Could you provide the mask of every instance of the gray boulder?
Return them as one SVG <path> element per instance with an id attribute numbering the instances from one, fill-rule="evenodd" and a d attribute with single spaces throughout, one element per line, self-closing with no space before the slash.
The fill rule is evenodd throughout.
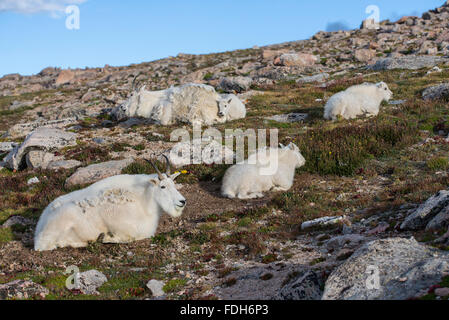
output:
<path id="1" fill-rule="evenodd" d="M 28 168 L 35 169 L 39 168 L 46 169 L 50 163 L 51 162 L 55 160 L 55 157 L 53 153 L 51 153 L 41 150 L 31 150 L 26 156 L 26 163 Z"/>
<path id="2" fill-rule="evenodd" d="M 165 285 L 166 284 L 162 281 L 154 280 L 155 279 L 151 280 L 146 284 L 147 288 L 151 290 L 153 297 L 161 297 L 165 295 L 165 291 L 164 293 L 163 288 Z"/>
<path id="3" fill-rule="evenodd" d="M 71 176 L 66 180 L 66 186 L 71 187 L 77 185 L 81 185 L 90 184 L 109 177 L 121 174 L 122 169 L 123 169 L 129 165 L 134 161 L 132 158 L 129 158 L 124 160 L 112 161 L 97 164 L 89 165 L 88 167 L 80 168 Z"/>
<path id="4" fill-rule="evenodd" d="M 321 288 L 323 284 L 322 279 L 313 271 L 309 270 L 305 270 L 299 273 L 296 277 L 279 290 L 279 291 L 272 300 L 287 300 L 291 301 L 308 300 L 321 300 L 322 294 Z"/>
<path id="5" fill-rule="evenodd" d="M 448 99 L 449 97 L 449 83 L 445 83 L 440 85 L 434 86 L 428 88 L 423 91 L 423 99 L 426 100 L 431 100 Z"/>
<path id="6" fill-rule="evenodd" d="M 414 297 L 421 291 L 439 283 L 444 276 L 449 272 L 449 254 L 421 245 L 415 239 L 390 238 L 392 239 L 377 240 L 366 244 L 358 250 L 347 260 L 333 271 L 326 282 L 323 296 L 323 300 L 402 300 Z"/>
<path id="7" fill-rule="evenodd" d="M 8 135 L 14 137 L 25 136 L 32 132 L 38 128 L 43 128 L 62 129 L 70 125 L 76 124 L 78 122 L 78 118 L 73 117 L 69 118 L 55 120 L 38 120 L 33 122 L 17 124 L 11 127 L 8 131 Z"/>
<path id="8" fill-rule="evenodd" d="M 443 190 L 438 193 L 429 199 L 423 204 L 411 213 L 404 221 L 401 226 L 401 230 L 418 230 L 426 228 L 426 230 L 436 230 L 445 227 L 449 224 L 449 191 Z"/>
<path id="9" fill-rule="evenodd" d="M 235 92 L 239 93 L 244 92 L 249 90 L 253 81 L 252 78 L 248 77 L 244 77 L 238 76 L 240 77 L 228 77 L 222 78 L 219 84 L 218 88 L 228 93 L 232 93 Z"/>
<path id="10" fill-rule="evenodd" d="M 329 74 L 327 73 L 321 73 L 312 76 L 308 76 L 302 77 L 296 80 L 297 83 L 304 83 L 319 82 L 323 82 L 329 78 Z"/>
<path id="11" fill-rule="evenodd" d="M 30 151 L 34 150 L 53 151 L 69 146 L 76 146 L 76 134 L 55 129 L 45 128 L 38 128 L 26 137 L 25 141 L 21 145 L 14 148 L 3 160 L 9 169 L 17 170 L 24 165 L 24 158 Z"/>
<path id="12" fill-rule="evenodd" d="M 12 216 L 0 226 L 0 230 L 2 228 L 8 228 L 16 225 L 27 226 L 32 225 L 33 223 L 33 221 L 24 217 L 17 215 L 13 216 Z"/>
<path id="13" fill-rule="evenodd" d="M 380 59 L 373 65 L 372 65 L 367 68 L 376 71 L 399 69 L 416 70 L 424 68 L 432 68 L 438 64 L 443 63 L 447 61 L 447 59 L 441 57 L 433 56 L 403 56 L 405 57 L 388 58 Z"/>
<path id="14" fill-rule="evenodd" d="M 308 114 L 300 113 L 291 113 L 289 114 L 282 114 L 269 117 L 265 118 L 266 120 L 270 120 L 282 123 L 290 123 L 301 122 L 308 118 Z"/>
<path id="15" fill-rule="evenodd" d="M 302 223 L 301 228 L 301 230 L 304 230 L 316 227 L 321 227 L 325 226 L 338 224 L 344 220 L 344 216 L 336 216 L 332 217 L 324 217 Z"/>
<path id="16" fill-rule="evenodd" d="M 0 142 L 0 153 L 7 152 L 9 152 L 14 149 L 17 145 L 16 143 L 12 142 Z"/>

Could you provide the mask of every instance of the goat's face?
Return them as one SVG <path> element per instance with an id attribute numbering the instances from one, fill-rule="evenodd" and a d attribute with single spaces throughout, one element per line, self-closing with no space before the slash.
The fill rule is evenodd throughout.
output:
<path id="1" fill-rule="evenodd" d="M 377 84 L 377 88 L 382 92 L 384 99 L 382 100 L 387 101 L 388 101 L 392 98 L 393 94 L 393 92 L 389 89 L 387 84 L 385 82 L 381 82 Z"/>
<path id="2" fill-rule="evenodd" d="M 176 188 L 174 181 L 179 175 L 179 172 L 170 176 L 163 174 L 163 179 L 156 177 L 151 179 L 150 181 L 153 185 L 154 189 L 152 194 L 154 199 L 163 211 L 173 217 L 180 217 L 186 205 L 186 200 L 179 192 Z"/>
<path id="3" fill-rule="evenodd" d="M 126 114 L 127 111 L 131 109 L 132 106 L 135 106 L 139 104 L 140 102 L 140 98 L 142 93 L 146 90 L 145 86 L 143 86 L 143 87 L 137 90 L 134 90 L 128 100 L 123 103 L 120 107 L 121 110 L 119 110 L 125 114 Z"/>
<path id="4" fill-rule="evenodd" d="M 305 164 L 306 160 L 305 159 L 300 152 L 300 150 L 296 144 L 292 143 L 291 143 L 286 147 L 284 147 L 284 148 L 292 151 L 295 155 L 297 159 L 296 168 L 300 168 L 301 167 Z"/>
<path id="5" fill-rule="evenodd" d="M 222 118 L 226 117 L 228 113 L 232 102 L 232 98 L 228 99 L 221 99 L 218 103 L 218 115 L 221 119 Z"/>

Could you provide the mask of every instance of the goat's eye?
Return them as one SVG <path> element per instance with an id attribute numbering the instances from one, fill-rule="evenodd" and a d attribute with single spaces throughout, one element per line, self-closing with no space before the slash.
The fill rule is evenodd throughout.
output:
<path id="1" fill-rule="evenodd" d="M 166 189 L 166 186 L 161 186 L 161 189 Z"/>

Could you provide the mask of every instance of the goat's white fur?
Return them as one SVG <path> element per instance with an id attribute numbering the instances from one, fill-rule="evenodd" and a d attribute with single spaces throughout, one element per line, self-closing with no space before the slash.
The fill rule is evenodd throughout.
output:
<path id="1" fill-rule="evenodd" d="M 36 251 L 45 251 L 63 247 L 85 247 L 89 242 L 96 241 L 100 235 L 104 235 L 103 243 L 123 243 L 150 238 L 155 234 L 157 228 L 160 215 L 166 213 L 173 217 L 179 217 L 182 213 L 185 206 L 185 198 L 177 191 L 174 181 L 178 174 L 168 177 L 165 173 L 162 180 L 156 175 L 121 175 L 108 178 L 96 183 L 85 189 L 73 192 L 58 198 L 49 205 L 44 211 L 38 222 L 35 234 L 34 245 Z"/>
<path id="2" fill-rule="evenodd" d="M 337 120 L 339 116 L 343 117 L 345 119 L 353 119 L 359 116 L 364 115 L 370 117 L 378 115 L 382 101 L 389 101 L 392 97 L 393 93 L 389 89 L 386 83 L 382 82 L 375 84 L 369 83 L 353 86 L 344 91 L 337 93 L 330 98 L 325 107 L 324 118 L 328 120 Z"/>
<path id="3" fill-rule="evenodd" d="M 141 117 L 150 119 L 163 125 L 169 125 L 179 122 L 192 124 L 211 125 L 237 119 L 246 117 L 246 109 L 244 104 L 234 95 L 221 95 L 217 93 L 213 87 L 207 85 L 190 83 L 177 87 L 172 87 L 165 90 L 157 91 L 147 91 L 144 86 L 139 90 L 135 91 L 127 101 L 114 112 L 120 114 L 126 117 Z"/>
<path id="4" fill-rule="evenodd" d="M 251 199 L 264 197 L 264 192 L 271 191 L 287 191 L 292 187 L 294 179 L 295 171 L 306 163 L 298 148 L 295 144 L 292 143 L 288 146 L 277 149 L 273 148 L 266 148 L 258 151 L 242 163 L 237 164 L 229 168 L 224 175 L 221 192 L 223 196 L 228 198 Z M 273 164 L 273 162 L 278 165 L 273 174 L 262 174 L 264 168 Z"/>

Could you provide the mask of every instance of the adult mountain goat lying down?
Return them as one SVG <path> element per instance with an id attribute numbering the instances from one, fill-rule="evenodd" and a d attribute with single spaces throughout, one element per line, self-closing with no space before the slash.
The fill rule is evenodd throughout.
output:
<path id="1" fill-rule="evenodd" d="M 180 217 L 186 205 L 186 200 L 176 189 L 174 181 L 179 174 L 171 175 L 167 158 L 167 171 L 164 175 L 152 164 L 158 172 L 153 175 L 121 175 L 108 178 L 94 184 L 87 188 L 59 197 L 45 209 L 37 225 L 34 242 L 35 251 L 44 251 L 64 247 L 83 247 L 103 236 L 103 243 L 123 243 L 150 238 L 155 234 L 161 213 L 166 213 L 173 217 Z"/>
<path id="2" fill-rule="evenodd" d="M 243 118 L 246 116 L 246 109 L 244 105 L 236 95 L 221 95 L 217 93 L 213 87 L 207 85 L 190 83 L 177 87 L 172 87 L 165 90 L 157 91 L 146 91 L 145 86 L 138 90 L 134 91 L 131 97 L 124 104 L 113 111 L 113 116 L 118 119 L 134 117 L 141 117 L 146 118 L 163 125 L 171 125 L 178 122 L 192 124 L 211 125 Z"/>
<path id="3" fill-rule="evenodd" d="M 342 92 L 337 93 L 330 98 L 325 107 L 324 118 L 328 120 L 336 120 L 340 116 L 346 119 L 353 119 L 361 115 L 372 116 L 377 116 L 381 105 L 382 101 L 389 101 L 392 97 L 393 93 L 389 89 L 386 83 L 382 82 L 375 84 L 367 83 L 355 86 L 353 86 Z"/>
<path id="4" fill-rule="evenodd" d="M 296 168 L 299 168 L 305 164 L 305 159 L 301 154 L 299 149 L 295 144 L 291 143 L 288 147 L 282 146 L 279 148 L 267 148 L 259 150 L 242 163 L 237 164 L 229 168 L 224 175 L 221 192 L 224 197 L 230 198 L 249 199 L 260 198 L 264 196 L 263 192 L 270 191 L 287 191 L 292 187 Z"/>

